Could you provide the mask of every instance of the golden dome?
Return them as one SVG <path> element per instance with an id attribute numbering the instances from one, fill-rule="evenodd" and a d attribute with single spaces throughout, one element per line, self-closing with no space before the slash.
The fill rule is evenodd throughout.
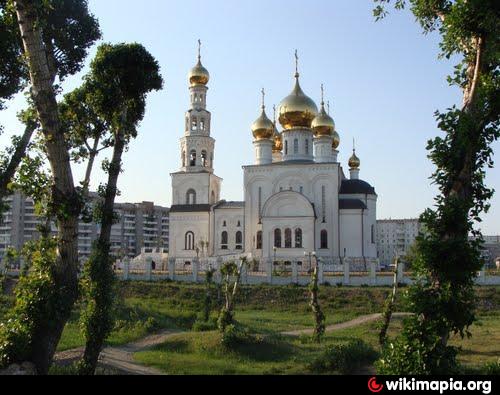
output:
<path id="1" fill-rule="evenodd" d="M 339 134 L 335 131 L 333 133 L 333 141 L 332 148 L 336 151 L 340 144 L 340 138 Z"/>
<path id="2" fill-rule="evenodd" d="M 275 129 L 275 125 L 267 116 L 265 112 L 265 92 L 262 88 L 262 111 L 261 115 L 252 125 L 251 129 L 255 140 L 272 139 L 274 135 Z"/>
<path id="3" fill-rule="evenodd" d="M 192 86 L 207 85 L 209 81 L 210 77 L 208 70 L 203 66 L 200 59 L 199 58 L 197 65 L 189 71 L 189 81 L 191 85 Z"/>
<path id="4" fill-rule="evenodd" d="M 273 144 L 273 152 L 277 153 L 278 152 L 282 152 L 283 150 L 283 143 L 282 136 L 275 127 L 274 129 Z"/>
<path id="5" fill-rule="evenodd" d="M 349 167 L 352 169 L 359 169 L 360 165 L 360 160 L 356 155 L 355 149 L 354 151 L 353 149 L 353 154 L 349 160 Z"/>
<path id="6" fill-rule="evenodd" d="M 210 75 L 207 69 L 202 65 L 201 60 L 201 40 L 198 40 L 198 62 L 195 67 L 191 69 L 188 76 L 191 86 L 207 85 L 210 79 Z"/>
<path id="7" fill-rule="evenodd" d="M 296 83 L 294 89 L 291 94 L 284 99 L 280 104 L 279 109 L 279 121 L 284 129 L 291 129 L 295 127 L 303 127 L 310 128 L 312 122 L 318 113 L 317 107 L 313 100 L 306 95 L 305 95 L 300 86 L 299 81 L 299 75 L 297 72 L 296 77 Z"/>
<path id="8" fill-rule="evenodd" d="M 326 111 L 325 109 L 324 96 L 324 89 L 322 84 L 321 86 L 321 109 L 319 113 L 312 122 L 311 127 L 316 137 L 323 136 L 331 136 L 335 129 L 335 125 L 334 121 Z"/>

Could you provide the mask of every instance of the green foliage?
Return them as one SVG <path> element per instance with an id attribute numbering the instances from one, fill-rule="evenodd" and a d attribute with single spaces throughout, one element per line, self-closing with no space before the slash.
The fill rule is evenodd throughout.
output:
<path id="1" fill-rule="evenodd" d="M 22 251 L 27 262 L 30 262 L 30 270 L 26 275 L 21 277 L 15 291 L 16 299 L 15 305 L 12 310 L 7 313 L 7 319 L 0 324 L 0 367 L 4 367 L 12 363 L 29 360 L 32 342 L 35 337 L 46 331 L 54 330 L 52 321 L 46 318 L 69 314 L 71 306 L 68 302 L 68 296 L 66 290 L 55 287 L 53 268 L 56 260 L 56 240 L 43 238 L 38 241 L 27 243 Z"/>
<path id="2" fill-rule="evenodd" d="M 213 289 L 213 277 L 216 269 L 210 268 L 206 270 L 205 279 L 206 287 L 204 304 L 203 319 L 206 322 L 210 321 L 209 320 L 212 307 L 213 292 L 212 287 Z"/>
<path id="3" fill-rule="evenodd" d="M 203 332 L 212 331 L 218 328 L 218 325 L 216 320 L 207 320 L 198 318 L 194 323 L 192 327 L 192 331 L 197 332 Z"/>
<path id="4" fill-rule="evenodd" d="M 359 339 L 355 339 L 346 344 L 336 345 L 328 347 L 323 353 L 312 361 L 308 367 L 311 372 L 318 373 L 330 373 L 337 372 L 343 374 L 353 374 L 358 369 L 364 366 L 373 363 L 378 357 L 378 353 L 370 346 L 361 340 Z"/>
<path id="5" fill-rule="evenodd" d="M 61 80 L 80 71 L 89 48 L 101 37 L 97 19 L 89 12 L 87 0 L 38 0 L 31 2 L 38 19 L 38 25 L 41 29 L 45 45 L 49 55 L 54 74 Z M 2 61 L 0 65 L 0 108 L 3 100 L 9 99 L 15 94 L 19 92 L 29 83 L 29 72 L 23 59 L 24 50 L 20 36 L 17 18 L 12 0 L 0 0 L 0 57 Z"/>
<path id="6" fill-rule="evenodd" d="M 409 307 L 414 316 L 407 320 L 401 337 L 384 349 L 384 354 L 379 366 L 382 372 L 397 374 L 430 374 L 449 373 L 457 370 L 456 349 L 448 345 L 449 334 L 469 335 L 468 329 L 475 319 L 475 308 L 473 286 L 475 277 L 482 264 L 480 260 L 481 233 L 475 229 L 475 224 L 481 222 L 481 214 L 487 212 L 493 191 L 485 186 L 485 168 L 493 168 L 492 143 L 500 137 L 500 39 L 500 15 L 494 0 L 451 1 L 447 0 L 399 0 L 394 3 L 398 9 L 408 4 L 425 33 L 437 30 L 441 36 L 441 56 L 448 58 L 456 54 L 460 60 L 448 82 L 463 90 L 463 108 L 454 106 L 445 112 L 436 112 L 436 118 L 443 135 L 428 142 L 429 157 L 437 168 L 432 177 L 440 192 L 434 208 L 426 210 L 420 219 L 427 231 L 418 238 L 418 258 L 414 264 L 414 273 L 419 280 L 408 291 Z M 385 7 L 391 0 L 374 0 L 378 3 L 374 15 L 379 18 L 386 16 Z"/>

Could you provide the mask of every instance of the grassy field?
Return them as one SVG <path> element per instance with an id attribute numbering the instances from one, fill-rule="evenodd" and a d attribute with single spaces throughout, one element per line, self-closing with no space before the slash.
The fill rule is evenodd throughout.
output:
<path id="1" fill-rule="evenodd" d="M 281 336 L 278 332 L 312 327 L 313 322 L 308 301 L 308 291 L 306 287 L 290 286 L 243 286 L 237 300 L 236 319 L 250 333 L 257 335 L 229 350 L 221 346 L 220 335 L 215 332 L 195 333 L 190 331 L 197 316 L 202 310 L 205 291 L 204 286 L 173 283 L 152 283 L 124 282 L 119 285 L 117 319 L 114 330 L 107 343 L 111 345 L 120 345 L 142 338 L 147 335 L 165 329 L 175 329 L 187 332 L 177 335 L 156 349 L 135 355 L 138 361 L 174 374 L 228 374 L 232 373 L 251 374 L 291 374 L 312 373 L 311 365 L 328 347 L 347 343 L 355 339 L 361 339 L 377 351 L 378 323 L 372 323 L 329 334 L 321 346 L 311 343 L 308 338 L 294 338 Z M 476 369 L 488 362 L 495 362 L 500 356 L 500 288 L 496 287 L 477 287 L 479 320 L 472 328 L 473 337 L 469 339 L 452 339 L 453 343 L 461 347 L 460 360 L 467 368 Z M 390 288 L 346 287 L 322 287 L 320 292 L 320 302 L 327 318 L 327 325 L 348 321 L 358 316 L 381 312 Z M 59 347 L 60 351 L 81 346 L 85 343 L 78 324 L 79 312 L 77 307 L 64 331 Z M 14 301 L 11 296 L 0 295 L 0 321 Z M 391 335 L 397 334 L 402 323 L 396 320 L 391 327 Z M 397 311 L 404 311 L 405 307 L 398 301 Z M 213 296 L 217 300 L 217 291 Z"/>
<path id="2" fill-rule="evenodd" d="M 357 339 L 361 339 L 377 352 L 379 351 L 378 340 L 379 327 L 377 322 L 370 323 L 328 334 L 320 345 L 311 342 L 310 338 L 305 336 L 297 338 L 270 334 L 250 340 L 228 350 L 221 345 L 221 335 L 216 332 L 204 333 L 202 337 L 197 333 L 189 333 L 176 335 L 163 344 L 149 351 L 137 353 L 133 357 L 140 363 L 157 368 L 169 374 L 210 375 L 241 374 L 306 374 L 317 373 L 312 366 L 314 361 L 320 358 L 325 349 L 332 346 L 348 343 Z M 451 342 L 462 348 L 459 355 L 459 360 L 468 371 L 481 371 L 485 364 L 497 362 L 500 357 L 500 314 L 483 317 L 471 329 L 473 337 L 465 340 L 455 337 Z M 393 336 L 400 330 L 402 323 L 400 319 L 395 319 L 388 335 Z M 375 373 L 373 366 L 365 366 L 348 373 Z M 339 373 L 334 370 L 326 373 Z"/>

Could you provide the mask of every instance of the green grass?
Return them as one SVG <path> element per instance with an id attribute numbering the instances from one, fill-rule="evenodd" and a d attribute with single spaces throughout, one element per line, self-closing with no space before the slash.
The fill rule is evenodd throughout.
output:
<path id="1" fill-rule="evenodd" d="M 347 344 L 359 338 L 374 350 L 379 351 L 378 338 L 379 322 L 373 322 L 327 334 L 320 345 L 311 342 L 310 338 L 305 336 L 297 338 L 271 334 L 261 335 L 261 341 L 249 342 L 229 351 L 221 346 L 221 335 L 216 332 L 178 334 L 152 350 L 136 353 L 133 357 L 140 363 L 157 368 L 168 374 L 213 375 L 241 374 L 246 375 L 259 374 L 312 374 L 311 364 L 321 357 L 327 347 Z M 482 318 L 471 329 L 473 335 L 471 339 L 463 340 L 454 337 L 452 344 L 462 347 L 458 360 L 469 370 L 481 371 L 485 364 L 497 362 L 500 352 L 500 314 L 493 314 Z M 400 331 L 402 324 L 401 319 L 395 319 L 390 327 L 389 336 L 393 337 Z M 374 373 L 373 367 L 363 367 L 361 373 Z"/>

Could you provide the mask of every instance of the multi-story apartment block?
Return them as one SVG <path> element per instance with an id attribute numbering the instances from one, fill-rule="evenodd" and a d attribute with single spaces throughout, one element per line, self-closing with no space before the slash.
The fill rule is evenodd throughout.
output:
<path id="1" fill-rule="evenodd" d="M 382 265 L 391 265 L 396 256 L 404 256 L 415 242 L 418 235 L 421 230 L 421 225 L 418 219 L 386 219 L 386 220 L 377 220 L 377 248 L 379 260 Z"/>
<path id="2" fill-rule="evenodd" d="M 135 203 L 120 203 L 114 204 L 118 219 L 116 224 L 112 227 L 111 240 L 112 254 L 117 257 L 122 257 L 126 255 L 133 258 L 140 254 L 143 248 L 147 250 L 160 249 L 168 251 L 169 245 L 169 208 L 158 206 L 151 202 Z M 0 218 L 0 259 L 2 258 L 7 248 L 11 247 L 17 250 L 21 249 L 25 243 L 39 237 L 37 226 L 42 222 L 36 214 L 33 200 L 18 192 L 7 198 L 6 202 L 9 208 Z M 90 256 L 92 244 L 98 237 L 100 228 L 98 223 L 86 223 L 81 220 L 79 224 L 78 246 L 80 260 L 84 261 Z M 98 199 L 97 194 L 90 194 L 94 202 Z M 57 229 L 53 226 L 54 234 Z"/>

